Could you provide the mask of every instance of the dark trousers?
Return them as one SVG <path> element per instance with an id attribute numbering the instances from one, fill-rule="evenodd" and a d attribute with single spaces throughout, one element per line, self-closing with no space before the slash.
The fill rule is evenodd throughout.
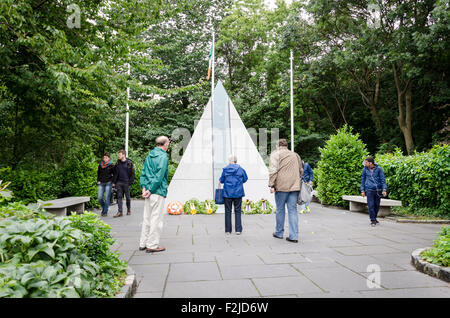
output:
<path id="1" fill-rule="evenodd" d="M 125 193 L 126 201 L 127 211 L 130 211 L 131 205 L 130 186 L 129 184 L 123 183 L 117 183 L 116 186 L 117 193 L 118 213 L 122 213 L 123 206 L 122 202 L 123 200 L 123 196 Z"/>
<path id="2" fill-rule="evenodd" d="M 369 212 L 370 220 L 374 222 L 377 218 L 378 212 L 379 212 L 380 204 L 382 193 L 381 191 L 373 190 L 367 190 L 366 192 L 368 208 Z"/>
<path id="3" fill-rule="evenodd" d="M 225 212 L 225 232 L 227 232 L 231 233 L 232 231 L 232 223 L 231 219 L 232 209 L 232 205 L 234 205 L 235 221 L 235 231 L 238 232 L 242 232 L 241 214 L 242 204 L 242 198 L 224 198 Z"/>

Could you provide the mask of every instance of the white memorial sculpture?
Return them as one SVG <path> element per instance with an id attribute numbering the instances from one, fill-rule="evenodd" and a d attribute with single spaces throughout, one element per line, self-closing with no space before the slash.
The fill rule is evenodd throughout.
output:
<path id="1" fill-rule="evenodd" d="M 223 168 L 228 165 L 228 157 L 232 154 L 237 156 L 238 164 L 246 170 L 249 179 L 244 185 L 245 196 L 242 201 L 249 199 L 254 202 L 263 198 L 274 204 L 274 196 L 270 192 L 268 186 L 268 169 L 258 150 L 229 97 L 221 81 L 219 81 L 214 91 L 213 106 L 210 98 L 179 163 L 178 167 L 169 184 L 167 197 L 165 202 L 166 206 L 173 201 L 185 202 L 193 198 L 200 200 L 213 200 Z M 223 205 L 219 205 L 217 212 L 224 212 Z"/>

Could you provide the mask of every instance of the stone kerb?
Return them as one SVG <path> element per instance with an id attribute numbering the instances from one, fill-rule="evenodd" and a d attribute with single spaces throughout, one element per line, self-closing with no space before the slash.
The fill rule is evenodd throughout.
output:
<path id="1" fill-rule="evenodd" d="M 438 278 L 447 282 L 450 282 L 450 269 L 445 267 L 429 263 L 421 259 L 420 254 L 430 248 L 420 248 L 412 252 L 411 259 L 411 263 L 417 270 L 434 277 Z"/>

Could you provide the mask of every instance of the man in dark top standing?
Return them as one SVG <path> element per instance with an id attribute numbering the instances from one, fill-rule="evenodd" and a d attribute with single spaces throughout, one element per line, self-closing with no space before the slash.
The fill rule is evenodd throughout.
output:
<path id="1" fill-rule="evenodd" d="M 103 160 L 99 163 L 97 173 L 98 195 L 98 199 L 100 204 L 102 208 L 101 216 L 107 216 L 108 211 L 110 202 L 110 198 L 112 187 L 112 183 L 114 175 L 115 167 L 110 158 L 109 153 L 104 153 Z"/>
<path id="2" fill-rule="evenodd" d="M 119 217 L 123 216 L 123 202 L 122 204 L 123 197 L 125 193 L 127 210 L 127 215 L 131 215 L 131 207 L 130 186 L 134 183 L 135 173 L 135 169 L 133 163 L 130 159 L 126 157 L 126 150 L 120 150 L 118 154 L 118 160 L 116 166 L 116 172 L 114 176 L 113 186 L 115 185 L 117 192 L 118 213 L 113 217 Z"/>
<path id="3" fill-rule="evenodd" d="M 363 197 L 367 196 L 367 201 L 371 223 L 372 228 L 379 223 L 377 217 L 379 209 L 382 196 L 386 197 L 387 186 L 383 170 L 381 167 L 376 164 L 373 157 L 367 157 L 364 162 L 364 167 L 362 171 L 361 178 L 361 185 L 360 190 Z"/>

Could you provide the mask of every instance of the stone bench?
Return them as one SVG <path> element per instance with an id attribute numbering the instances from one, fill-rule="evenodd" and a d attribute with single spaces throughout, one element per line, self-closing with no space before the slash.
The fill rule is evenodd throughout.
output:
<path id="1" fill-rule="evenodd" d="M 54 214 L 57 216 L 66 216 L 72 212 L 76 212 L 79 214 L 83 213 L 85 209 L 84 206 L 85 202 L 90 201 L 90 197 L 68 197 L 42 202 L 42 206 L 46 211 Z"/>
<path id="2" fill-rule="evenodd" d="M 367 197 L 365 197 L 354 195 L 343 195 L 342 199 L 350 202 L 349 210 L 353 212 L 365 212 L 367 205 Z M 386 216 L 391 214 L 390 206 L 402 206 L 402 201 L 396 200 L 381 198 L 379 211 L 378 216 Z"/>

